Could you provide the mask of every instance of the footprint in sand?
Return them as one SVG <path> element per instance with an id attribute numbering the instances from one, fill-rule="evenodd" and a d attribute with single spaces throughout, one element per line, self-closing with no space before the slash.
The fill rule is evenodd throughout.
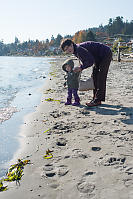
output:
<path id="1" fill-rule="evenodd" d="M 100 151 L 101 149 L 101 147 L 92 147 L 92 149 L 91 147 L 92 151 Z"/>
<path id="2" fill-rule="evenodd" d="M 67 142 L 68 141 L 64 138 L 60 138 L 56 141 L 56 145 L 60 147 L 62 146 L 66 146 Z"/>
<path id="3" fill-rule="evenodd" d="M 43 171 L 42 177 L 54 177 L 56 174 L 54 170 L 54 168 L 53 164 L 46 164 L 43 169 L 44 173 Z"/>
<path id="4" fill-rule="evenodd" d="M 70 115 L 71 115 L 71 112 L 62 111 L 62 113 L 61 114 L 65 116 Z"/>
<path id="5" fill-rule="evenodd" d="M 133 187 L 133 179 L 132 178 L 128 178 L 123 180 L 125 186 L 128 187 Z"/>
<path id="6" fill-rule="evenodd" d="M 61 185 L 57 182 L 49 184 L 50 187 L 54 189 L 56 189 Z"/>
<path id="7" fill-rule="evenodd" d="M 101 140 L 101 136 L 95 136 L 95 137 L 89 140 L 88 143 L 92 142 L 96 142 Z"/>
<path id="8" fill-rule="evenodd" d="M 87 171 L 89 172 L 87 172 L 82 176 L 84 177 L 93 175 L 97 172 Z"/>
<path id="9" fill-rule="evenodd" d="M 101 131 L 97 132 L 97 135 L 109 135 L 111 133 L 104 131 Z"/>
<path id="10" fill-rule="evenodd" d="M 60 114 L 58 110 L 57 112 L 56 110 L 52 112 L 51 111 L 50 116 L 51 116 L 55 118 L 59 118 L 61 116 L 61 112 Z"/>
<path id="11" fill-rule="evenodd" d="M 42 169 L 45 171 L 52 171 L 54 167 L 53 168 L 53 164 L 46 164 L 44 168 Z"/>
<path id="12" fill-rule="evenodd" d="M 71 127 L 70 124 L 66 124 L 62 121 L 59 122 L 55 123 L 55 124 L 52 129 L 53 130 L 55 134 L 60 134 L 67 133 L 71 132 L 72 125 Z"/>
<path id="13" fill-rule="evenodd" d="M 78 149 L 73 149 L 72 152 L 72 156 L 70 157 L 75 158 L 80 158 L 85 159 L 89 157 L 90 157 L 90 155 L 86 153 L 82 152 L 82 150 L 77 148 Z"/>
<path id="14" fill-rule="evenodd" d="M 85 196 L 85 194 L 87 198 L 90 198 L 94 196 L 95 195 L 94 190 L 95 192 L 95 186 L 94 182 L 91 182 L 92 178 L 89 177 L 92 177 L 95 173 L 96 172 L 88 171 L 82 176 L 82 177 L 80 181 L 79 182 L 78 184 L 77 182 L 77 188 L 79 192 Z"/>
<path id="15" fill-rule="evenodd" d="M 126 159 L 125 157 L 113 157 L 115 156 L 109 157 L 108 156 L 106 157 L 107 156 L 103 157 L 101 162 L 99 163 L 105 166 L 121 165 L 123 165 L 125 163 Z"/>
<path id="16" fill-rule="evenodd" d="M 68 167 L 65 165 L 53 166 L 53 164 L 46 164 L 44 168 L 43 167 L 44 172 L 42 176 L 42 177 L 46 177 L 50 178 L 56 176 L 61 177 L 66 175 L 69 171 Z"/>
<path id="17" fill-rule="evenodd" d="M 57 174 L 53 171 L 49 172 L 46 172 L 46 177 L 53 177 Z"/>
<path id="18" fill-rule="evenodd" d="M 126 169 L 125 173 L 129 174 L 127 175 L 132 175 L 133 173 L 133 167 Z"/>
<path id="19" fill-rule="evenodd" d="M 59 110 L 55 110 L 51 112 L 50 115 L 51 116 L 54 118 L 58 118 L 62 116 L 66 116 L 72 114 L 70 112 L 66 112 L 66 111 L 59 112 Z"/>
<path id="20" fill-rule="evenodd" d="M 81 180 L 77 185 L 77 188 L 79 192 L 84 193 L 92 193 L 94 191 L 95 187 L 95 185 L 85 181 Z"/>
<path id="21" fill-rule="evenodd" d="M 81 112 L 80 110 L 80 114 L 82 114 L 86 116 L 90 115 L 90 111 L 86 110 L 82 110 Z"/>
<path id="22" fill-rule="evenodd" d="M 60 165 L 60 166 L 56 168 L 57 172 L 57 175 L 60 177 L 65 176 L 69 171 L 68 167 L 65 165 Z"/>

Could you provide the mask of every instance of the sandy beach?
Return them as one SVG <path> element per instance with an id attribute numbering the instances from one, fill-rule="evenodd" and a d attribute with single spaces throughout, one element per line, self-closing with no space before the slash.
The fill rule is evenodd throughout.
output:
<path id="1" fill-rule="evenodd" d="M 20 186 L 13 182 L 8 183 L 8 190 L 0 193 L 0 199 L 61 199 L 133 199 L 133 62 L 120 62 L 112 61 L 109 71 L 107 83 L 107 87 L 106 102 L 100 106 L 91 108 L 87 108 L 85 103 L 92 99 L 92 91 L 86 92 L 78 92 L 81 100 L 81 105 L 77 107 L 73 106 L 64 106 L 66 99 L 68 89 L 63 87 L 64 79 L 64 73 L 61 68 L 61 65 L 66 58 L 57 58 L 56 62 L 52 63 L 51 70 L 46 86 L 39 92 L 43 93 L 40 104 L 32 114 L 28 115 L 24 118 L 24 123 L 21 128 L 20 137 L 21 148 L 15 155 L 12 163 L 16 162 L 18 158 L 30 159 L 31 164 L 25 166 L 24 171 L 24 175 L 20 182 Z M 86 78 L 91 75 L 92 68 L 88 68 L 82 72 L 82 78 Z M 53 157 L 49 159 L 43 158 L 49 148 Z M 50 98 L 55 99 L 52 101 L 45 101 Z M 75 59 L 75 64 L 79 63 Z"/>

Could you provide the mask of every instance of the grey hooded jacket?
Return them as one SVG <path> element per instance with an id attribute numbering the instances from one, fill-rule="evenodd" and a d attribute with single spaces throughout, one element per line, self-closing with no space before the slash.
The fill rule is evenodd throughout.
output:
<path id="1" fill-rule="evenodd" d="M 76 74 L 73 70 L 74 66 L 74 63 L 72 59 L 68 59 L 70 60 L 67 60 L 63 63 L 62 68 L 67 74 L 67 79 L 66 77 L 68 88 L 74 89 L 78 89 L 79 87 L 79 80 L 80 72 L 76 72 Z M 66 71 L 66 65 L 72 66 L 71 67 L 71 71 L 70 72 Z"/>

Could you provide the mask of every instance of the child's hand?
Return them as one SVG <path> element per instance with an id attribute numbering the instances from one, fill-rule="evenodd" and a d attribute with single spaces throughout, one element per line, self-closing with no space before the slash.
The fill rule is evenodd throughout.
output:
<path id="1" fill-rule="evenodd" d="M 79 67 L 74 67 L 73 71 L 76 72 L 81 72 L 83 70 Z"/>
<path id="2" fill-rule="evenodd" d="M 67 84 L 67 83 L 65 81 L 64 86 L 65 88 Z"/>

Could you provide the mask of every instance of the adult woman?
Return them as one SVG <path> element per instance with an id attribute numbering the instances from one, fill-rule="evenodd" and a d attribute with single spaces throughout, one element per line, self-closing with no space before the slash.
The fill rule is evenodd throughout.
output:
<path id="1" fill-rule="evenodd" d="M 91 102 L 85 104 L 89 107 L 101 105 L 101 101 L 105 101 L 106 86 L 106 82 L 109 66 L 112 59 L 112 53 L 109 47 L 101 43 L 90 41 L 84 42 L 79 44 L 75 44 L 72 40 L 68 39 L 66 39 L 61 42 L 61 49 L 68 54 L 74 54 L 82 63 L 79 67 L 75 67 L 74 72 L 79 72 L 93 65 L 94 64 L 92 76 L 93 76 L 94 84 L 95 88 L 93 91 L 93 100 L 91 100 Z"/>

